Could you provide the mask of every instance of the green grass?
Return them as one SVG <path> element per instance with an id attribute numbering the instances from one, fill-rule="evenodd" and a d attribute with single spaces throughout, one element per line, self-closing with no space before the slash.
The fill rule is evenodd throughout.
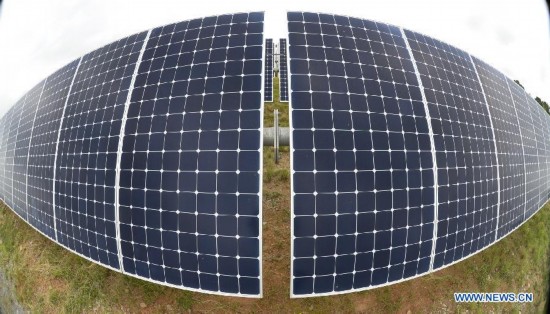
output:
<path id="1" fill-rule="evenodd" d="M 303 299 L 289 299 L 290 229 L 289 150 L 283 149 L 280 165 L 274 164 L 272 148 L 264 148 L 264 240 L 264 299 L 246 299 L 216 296 L 179 290 L 136 279 L 98 266 L 62 248 L 38 233 L 21 220 L 4 205 L 0 206 L 0 266 L 14 284 L 18 301 L 31 312 L 48 313 L 106 312 L 110 313 L 135 312 L 162 313 L 196 311 L 208 313 L 229 312 L 254 313 L 258 312 L 313 313 L 344 312 L 366 312 L 377 313 L 398 312 L 405 313 L 410 310 L 414 312 L 544 312 L 547 301 L 550 266 L 550 204 L 542 209 L 519 229 L 486 250 L 450 267 L 419 278 L 386 287 L 344 295 Z M 535 302 L 531 304 L 494 303 L 488 304 L 455 304 L 453 298 L 453 292 L 498 292 L 534 292 Z M 265 126 L 272 120 L 272 108 L 280 108 L 282 125 L 288 125 L 288 104 L 275 102 L 266 104 Z M 275 100 L 278 92 L 277 80 L 275 80 Z"/>

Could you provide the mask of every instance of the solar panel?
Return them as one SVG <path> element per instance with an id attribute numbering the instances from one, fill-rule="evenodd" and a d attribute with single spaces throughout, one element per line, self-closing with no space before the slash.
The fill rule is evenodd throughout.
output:
<path id="1" fill-rule="evenodd" d="M 5 178 L 4 183 L 5 195 L 4 202 L 13 209 L 15 213 L 24 219 L 26 217 L 26 213 L 20 209 L 18 210 L 14 208 L 13 192 L 14 174 L 14 165 L 16 149 L 17 135 L 26 96 L 26 95 L 16 103 L 12 108 L 11 113 L 10 112 L 5 116 L 9 116 L 9 127 L 5 135 L 7 137 L 5 167 Z"/>
<path id="2" fill-rule="evenodd" d="M 537 185 L 538 199 L 535 209 L 537 210 L 543 206 L 548 201 L 548 190 L 550 187 L 550 181 L 548 177 L 546 156 L 548 151 L 547 136 L 549 133 L 545 132 L 549 123 L 545 118 L 549 116 L 534 99 L 527 94 L 525 94 L 527 107 L 529 107 L 533 121 L 533 124 L 536 130 L 535 134 L 535 138 L 537 150 L 537 161 L 538 167 L 537 171 L 538 181 Z M 527 213 L 527 217 L 529 217 L 537 211 Z"/>
<path id="3" fill-rule="evenodd" d="M 134 277 L 177 288 L 221 295 L 262 297 L 261 197 L 263 137 L 263 101 L 273 101 L 273 40 L 263 38 L 263 12 L 213 16 L 163 26 L 116 41 L 71 62 L 31 89 L 0 119 L 0 197 L 13 211 L 38 231 L 84 258 Z M 424 35 L 383 23 L 335 15 L 300 12 L 288 12 L 289 54 L 287 62 L 286 39 L 280 39 L 280 101 L 288 101 L 288 85 L 290 92 L 292 226 L 291 295 L 297 297 L 328 295 L 364 290 L 406 280 L 449 266 L 486 248 L 516 229 L 550 199 L 550 117 L 520 86 L 489 65 L 459 49 Z"/>
<path id="4" fill-rule="evenodd" d="M 27 221 L 34 227 L 52 239 L 56 239 L 53 217 L 53 185 L 55 157 L 60 125 L 67 96 L 80 60 L 80 58 L 64 66 L 46 79 L 34 119 L 28 154 L 26 193 L 26 201 L 28 214 Z"/>
<path id="5" fill-rule="evenodd" d="M 500 185 L 500 203 L 498 221 L 498 233 L 497 238 L 501 238 L 511 232 L 524 221 L 525 201 L 525 166 L 521 129 L 516 106 L 508 87 L 507 78 L 491 66 L 476 58 L 472 58 L 474 62 L 491 114 L 498 154 Z"/>
<path id="6" fill-rule="evenodd" d="M 262 142 L 261 136 L 262 118 L 262 93 L 263 13 L 245 13 L 197 19 L 154 29 L 146 46 L 136 79 L 128 110 L 122 150 L 120 181 L 120 232 L 124 271 L 155 282 L 208 293 L 257 297 L 261 295 L 260 190 Z"/>
<path id="7" fill-rule="evenodd" d="M 289 102 L 288 93 L 288 80 L 287 57 L 287 42 L 286 38 L 281 38 L 279 47 L 280 53 L 280 60 L 279 83 L 280 81 L 279 88 L 280 102 Z"/>
<path id="8" fill-rule="evenodd" d="M 7 162 L 6 161 L 7 157 L 8 135 L 13 107 L 6 112 L 2 118 L 0 128 L 2 129 L 0 147 L 0 198 L 5 202 L 8 194 L 7 191 L 8 185 L 7 187 L 6 166 Z"/>
<path id="9" fill-rule="evenodd" d="M 401 281 L 451 265 L 487 247 L 517 228 L 541 207 L 549 198 L 550 142 L 537 129 L 550 130 L 549 116 L 521 88 L 492 67 L 459 49 L 429 37 L 382 23 L 334 15 L 290 11 L 288 15 L 291 101 L 292 235 L 292 296 L 304 297 L 352 292 Z"/>
<path id="10" fill-rule="evenodd" d="M 463 51 L 437 40 L 409 31 L 405 31 L 418 66 L 424 88 L 432 122 L 438 171 L 438 212 L 437 235 L 433 268 L 436 269 L 459 260 L 482 249 L 495 241 L 499 207 L 499 189 L 498 164 L 490 114 L 473 64 L 468 54 Z"/>
<path id="11" fill-rule="evenodd" d="M 273 39 L 269 38 L 265 40 L 265 66 L 264 89 L 264 101 L 269 102 L 273 102 L 273 43 Z"/>
<path id="12" fill-rule="evenodd" d="M 133 72 L 147 33 L 139 33 L 109 44 L 82 57 L 81 61 L 69 94 L 61 124 L 55 159 L 54 214 L 57 241 L 77 253 L 110 268 L 119 269 L 115 221 L 115 172 L 119 138 L 124 107 Z"/>
<path id="13" fill-rule="evenodd" d="M 42 81 L 33 88 L 26 94 L 24 103 L 22 105 L 20 119 L 18 125 L 15 148 L 14 156 L 12 192 L 12 202 L 11 207 L 23 217 L 28 220 L 26 197 L 26 187 L 27 163 L 29 151 L 30 138 L 32 135 L 34 120 L 39 101 L 42 94 L 45 81 Z"/>
<path id="14" fill-rule="evenodd" d="M 332 294 L 359 290 L 412 277 L 429 270 L 434 228 L 434 175 L 429 130 L 419 82 L 400 29 L 386 24 L 334 15 L 290 12 L 288 16 L 291 96 L 293 228 L 292 293 L 296 296 Z"/>
<path id="15" fill-rule="evenodd" d="M 524 160 L 524 171 L 526 179 L 525 206 L 524 214 L 522 220 L 527 220 L 538 208 L 539 193 L 538 192 L 538 171 L 539 167 L 538 160 L 538 155 L 536 139 L 537 128 L 534 123 L 527 97 L 528 97 L 523 88 L 508 78 L 508 85 L 511 92 L 513 101 L 516 106 L 517 116 L 519 123 L 519 131 L 522 139 Z"/>

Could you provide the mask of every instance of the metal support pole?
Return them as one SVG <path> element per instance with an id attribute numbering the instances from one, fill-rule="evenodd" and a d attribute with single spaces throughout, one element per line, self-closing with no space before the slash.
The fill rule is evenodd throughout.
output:
<path id="1" fill-rule="evenodd" d="M 275 109 L 274 112 L 274 132 L 276 136 L 275 135 L 274 142 L 274 147 L 275 163 L 278 164 L 279 160 L 279 122 L 278 109 Z"/>

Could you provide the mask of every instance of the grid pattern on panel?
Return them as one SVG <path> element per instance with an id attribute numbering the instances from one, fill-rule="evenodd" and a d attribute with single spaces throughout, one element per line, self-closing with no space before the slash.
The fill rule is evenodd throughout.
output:
<path id="1" fill-rule="evenodd" d="M 115 222 L 115 183 L 117 152 L 124 106 L 133 73 L 146 33 L 140 33 L 109 44 L 82 57 L 66 106 L 57 146 L 55 189 L 55 219 L 57 238 L 59 243 L 84 256 L 114 269 L 119 269 Z"/>
<path id="2" fill-rule="evenodd" d="M 212 17 L 173 24 L 152 30 L 140 64 L 128 110 L 121 158 L 119 218 L 123 269 L 127 273 L 159 283 L 202 292 L 248 296 L 261 295 L 260 184 L 262 93 L 263 12 Z"/>
<path id="3" fill-rule="evenodd" d="M 435 269 L 462 259 L 484 248 L 495 240 L 498 214 L 498 169 L 490 117 L 481 87 L 469 55 L 457 48 L 423 35 L 409 31 L 405 31 L 419 70 L 427 101 L 433 129 L 438 173 L 438 215 L 437 236 L 433 268 Z"/>
<path id="4" fill-rule="evenodd" d="M 280 39 L 279 49 L 280 53 L 279 55 L 280 59 L 279 66 L 279 92 L 280 98 L 279 96 L 281 102 L 289 102 L 288 87 L 288 80 L 287 57 L 287 41 L 285 37 Z"/>
<path id="5" fill-rule="evenodd" d="M 45 83 L 36 114 L 30 144 L 27 168 L 27 193 L 26 201 L 28 208 L 28 222 L 49 237 L 55 239 L 53 215 L 52 193 L 53 187 L 53 169 L 60 122 L 70 85 L 74 77 L 78 60 L 74 60 L 47 78 Z"/>
<path id="6" fill-rule="evenodd" d="M 26 197 L 27 171 L 27 164 L 30 145 L 30 139 L 32 134 L 35 116 L 45 82 L 45 80 L 31 89 L 25 96 L 25 100 L 22 104 L 20 121 L 17 132 L 14 158 L 13 173 L 13 202 L 11 208 L 20 213 L 23 218 L 28 221 Z"/>
<path id="7" fill-rule="evenodd" d="M 267 38 L 269 39 L 265 39 L 265 64 L 264 87 L 264 101 L 270 102 L 273 101 L 273 74 L 274 76 L 273 69 L 273 39 Z"/>
<path id="8" fill-rule="evenodd" d="M 537 193 L 538 200 L 533 211 L 526 213 L 526 218 L 528 219 L 546 203 L 548 199 L 548 193 L 549 183 L 546 168 L 546 159 L 547 149 L 546 144 L 548 133 L 544 132 L 548 123 L 547 117 L 548 115 L 542 108 L 529 94 L 525 93 L 526 99 L 526 105 L 530 110 L 535 130 L 535 142 L 537 149 L 537 160 L 538 167 L 536 176 L 538 180 L 536 184 L 538 189 Z"/>
<path id="9" fill-rule="evenodd" d="M 3 201 L 6 197 L 6 193 L 4 188 L 5 180 L 6 180 L 5 173 L 6 155 L 7 139 L 7 135 L 9 128 L 10 114 L 11 110 L 8 110 L 8 112 L 4 114 L 1 120 L 0 128 L 2 132 L 0 139 L 1 140 L 0 145 L 0 197 Z"/>
<path id="10" fill-rule="evenodd" d="M 26 213 L 18 210 L 14 208 L 13 193 L 13 184 L 14 164 L 16 148 L 17 136 L 19 126 L 22 114 L 24 102 L 26 97 L 26 95 L 18 101 L 12 108 L 8 114 L 10 116 L 9 127 L 7 134 L 6 156 L 5 163 L 5 178 L 4 182 L 5 196 L 4 202 L 11 208 L 15 210 L 13 211 L 22 218 L 25 219 Z"/>
<path id="11" fill-rule="evenodd" d="M 292 291 L 295 296 L 342 293 L 402 280 L 427 272 L 430 266 L 434 223 L 434 175 L 429 130 L 421 92 L 412 61 L 399 28 L 365 20 L 322 14 L 290 12 L 288 16 L 291 97 L 293 230 Z"/>
<path id="12" fill-rule="evenodd" d="M 508 78 L 508 84 L 516 109 L 519 125 L 519 129 L 522 139 L 524 159 L 524 170 L 526 190 L 525 197 L 524 221 L 530 217 L 529 213 L 534 213 L 538 208 L 539 193 L 538 154 L 536 138 L 536 134 L 538 130 L 534 123 L 528 102 L 527 95 L 523 88 Z"/>
<path id="13" fill-rule="evenodd" d="M 550 137 L 548 136 L 550 133 L 550 117 L 547 112 L 540 107 L 536 100 L 532 100 L 534 104 L 538 106 L 539 110 L 540 120 L 540 133 L 544 142 L 544 150 L 541 161 L 542 167 L 544 169 L 542 177 L 540 196 L 541 201 L 540 206 L 541 208 L 550 198 Z"/>
<path id="14" fill-rule="evenodd" d="M 516 112 L 516 107 L 507 84 L 507 79 L 502 73 L 477 58 L 473 58 L 487 101 L 492 119 L 498 156 L 500 183 L 500 200 L 498 233 L 497 238 L 501 238 L 511 232 L 523 222 L 525 206 L 525 183 L 523 147 L 519 123 Z"/>

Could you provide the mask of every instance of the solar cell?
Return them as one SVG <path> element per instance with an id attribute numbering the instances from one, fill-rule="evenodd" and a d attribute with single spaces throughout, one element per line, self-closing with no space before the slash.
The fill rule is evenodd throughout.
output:
<path id="1" fill-rule="evenodd" d="M 140 64 L 126 117 L 120 168 L 120 234 L 123 266 L 126 273 L 160 283 L 203 292 L 256 297 L 261 296 L 261 230 L 260 192 L 262 141 L 262 91 L 263 13 L 245 13 L 197 19 L 158 28 L 152 30 Z"/>
<path id="2" fill-rule="evenodd" d="M 288 91 L 288 85 L 287 52 L 287 42 L 286 38 L 281 38 L 279 46 L 280 54 L 280 58 L 279 83 L 280 81 L 279 88 L 280 102 L 289 102 Z"/>
<path id="3" fill-rule="evenodd" d="M 431 257 L 434 226 L 434 175 L 428 122 L 422 98 L 422 93 L 406 43 L 399 28 L 385 24 L 352 18 L 322 14 L 290 12 L 288 16 L 291 99 L 292 195 L 293 235 L 292 294 L 301 296 L 331 294 L 360 290 L 412 277 L 429 270 Z"/>
<path id="4" fill-rule="evenodd" d="M 119 138 L 124 105 L 137 59 L 146 35 L 145 31 L 114 42 L 83 56 L 69 94 L 61 125 L 55 160 L 54 215 L 57 241 L 77 253 L 111 268 L 119 269 L 115 222 L 115 171 Z"/>
<path id="5" fill-rule="evenodd" d="M 274 76 L 273 69 L 273 39 L 269 38 L 265 40 L 265 65 L 264 88 L 264 101 L 269 102 L 273 102 L 273 74 Z"/>
<path id="6" fill-rule="evenodd" d="M 53 184 L 55 155 L 62 115 L 69 89 L 73 81 L 79 61 L 79 59 L 68 64 L 48 77 L 45 82 L 39 104 L 35 115 L 28 153 L 26 193 L 26 201 L 28 213 L 27 222 L 52 239 L 56 239 L 53 217 Z"/>
<path id="7" fill-rule="evenodd" d="M 522 137 L 520 127 L 520 123 L 517 117 L 516 107 L 508 87 L 507 78 L 501 73 L 489 65 L 476 58 L 472 58 L 476 68 L 491 114 L 498 155 L 500 183 L 500 203 L 498 223 L 498 233 L 497 238 L 502 238 L 522 223 L 524 219 L 525 203 L 525 174 Z"/>

